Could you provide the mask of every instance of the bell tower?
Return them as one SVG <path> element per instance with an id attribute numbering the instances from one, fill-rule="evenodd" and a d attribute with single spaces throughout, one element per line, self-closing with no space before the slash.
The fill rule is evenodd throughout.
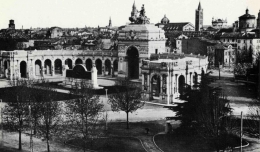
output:
<path id="1" fill-rule="evenodd" d="M 203 8 L 202 10 L 201 5 L 199 1 L 198 9 L 196 10 L 195 21 L 195 31 L 201 31 L 201 28 L 203 28 Z"/>
<path id="2" fill-rule="evenodd" d="M 257 29 L 260 29 L 260 9 L 259 11 L 257 21 Z"/>

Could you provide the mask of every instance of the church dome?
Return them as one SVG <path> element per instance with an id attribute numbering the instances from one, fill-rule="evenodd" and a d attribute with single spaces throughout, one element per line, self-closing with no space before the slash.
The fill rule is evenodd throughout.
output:
<path id="1" fill-rule="evenodd" d="M 168 18 L 166 16 L 165 14 L 161 21 L 162 24 L 168 24 L 170 22 Z"/>

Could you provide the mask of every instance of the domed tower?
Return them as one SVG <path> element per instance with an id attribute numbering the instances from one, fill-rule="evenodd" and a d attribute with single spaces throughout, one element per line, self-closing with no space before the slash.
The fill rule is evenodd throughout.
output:
<path id="1" fill-rule="evenodd" d="M 239 17 L 239 28 L 241 32 L 246 32 L 250 31 L 255 28 L 255 16 L 250 14 L 249 15 L 249 11 L 250 10 L 246 9 L 246 13 L 243 15 Z"/>
<path id="2" fill-rule="evenodd" d="M 195 31 L 200 31 L 203 26 L 203 8 L 202 10 L 201 5 L 199 1 L 198 9 L 196 10 L 195 23 Z"/>
<path id="3" fill-rule="evenodd" d="M 259 11 L 257 21 L 257 29 L 260 29 L 260 9 Z"/>
<path id="4" fill-rule="evenodd" d="M 165 14 L 164 16 L 161 20 L 161 24 L 168 24 L 170 22 L 168 18 L 167 18 Z"/>

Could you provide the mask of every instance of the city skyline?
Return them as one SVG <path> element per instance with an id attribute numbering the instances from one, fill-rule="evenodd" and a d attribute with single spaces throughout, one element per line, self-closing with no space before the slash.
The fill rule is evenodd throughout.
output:
<path id="1" fill-rule="evenodd" d="M 47 27 L 58 26 L 63 28 L 84 27 L 96 27 L 98 26 L 103 27 L 108 25 L 109 19 L 111 17 L 113 26 L 121 26 L 131 22 L 127 19 L 129 18 L 134 0 L 111 0 L 107 1 L 101 0 L 94 1 L 86 0 L 79 0 L 75 1 L 67 0 L 45 0 L 47 1 L 37 0 L 32 1 L 28 0 L 21 1 L 15 0 L 5 1 L 1 0 L 0 3 L 2 7 L 0 9 L 0 14 L 3 14 L 0 21 L 0 29 L 7 28 L 10 19 L 15 20 L 16 28 L 19 29 L 23 27 L 24 29 L 32 27 L 33 28 L 39 27 L 43 28 Z M 179 0 L 174 1 L 170 0 L 156 1 L 152 0 L 135 0 L 135 4 L 138 10 L 140 10 L 143 3 L 145 6 L 146 14 L 149 19 L 150 17 L 150 22 L 155 24 L 161 21 L 161 20 L 165 14 L 169 18 L 170 22 L 190 22 L 195 26 L 195 12 L 200 1 L 204 14 L 204 25 L 211 25 L 212 17 L 216 18 L 227 19 L 228 25 L 232 25 L 234 21 L 238 20 L 238 17 L 244 14 L 247 7 L 249 9 L 249 13 L 257 17 L 260 7 L 258 0 L 242 0 L 238 2 L 237 0 L 187 0 L 183 1 Z"/>

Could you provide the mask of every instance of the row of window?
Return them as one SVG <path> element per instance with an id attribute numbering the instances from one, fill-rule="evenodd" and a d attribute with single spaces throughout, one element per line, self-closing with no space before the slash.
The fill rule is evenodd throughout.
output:
<path id="1" fill-rule="evenodd" d="M 235 51 L 231 51 L 229 52 L 225 52 L 225 55 L 231 55 L 232 52 L 232 55 L 235 55 Z"/>
<path id="2" fill-rule="evenodd" d="M 246 40 L 238 40 L 238 43 L 246 43 Z M 250 40 L 251 45 L 252 44 L 252 40 Z M 259 43 L 259 42 L 256 42 Z M 258 40 L 257 41 L 258 41 Z"/>

